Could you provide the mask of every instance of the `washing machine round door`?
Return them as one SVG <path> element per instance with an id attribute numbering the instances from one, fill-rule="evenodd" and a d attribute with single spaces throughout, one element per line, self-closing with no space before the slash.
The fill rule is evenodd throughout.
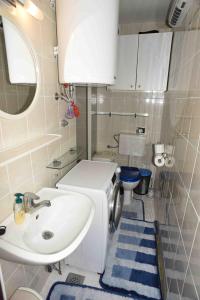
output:
<path id="1" fill-rule="evenodd" d="M 121 217 L 123 205 L 123 196 L 120 195 L 120 187 L 122 186 L 122 182 L 120 181 L 119 181 L 115 183 L 113 192 L 112 203 L 112 210 L 110 216 L 110 229 L 112 232 L 116 230 L 117 228 Z"/>

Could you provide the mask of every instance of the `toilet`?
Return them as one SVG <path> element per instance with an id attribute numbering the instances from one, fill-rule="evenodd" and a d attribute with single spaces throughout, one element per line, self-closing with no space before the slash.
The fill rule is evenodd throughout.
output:
<path id="1" fill-rule="evenodd" d="M 146 136 L 143 134 L 124 133 L 120 133 L 119 140 L 119 154 L 126 155 L 130 158 L 131 157 L 137 158 L 140 157 L 144 157 L 145 151 L 146 140 Z M 138 168 L 134 167 L 126 166 L 122 166 L 121 169 L 120 179 L 122 182 L 124 190 L 124 204 L 130 204 L 132 200 L 132 197 L 133 189 L 137 187 L 140 182 L 141 178 L 140 172 Z"/>
<path id="2" fill-rule="evenodd" d="M 132 199 L 132 195 L 133 189 L 137 187 L 140 182 L 141 178 L 140 172 L 138 168 L 122 166 L 121 168 L 120 179 L 122 182 L 124 190 L 124 204 L 126 205 L 131 204 Z"/>
<path id="3" fill-rule="evenodd" d="M 10 300 L 20 300 L 24 299 L 29 300 L 43 300 L 43 299 L 38 293 L 31 289 L 23 287 L 21 287 L 17 289 L 11 297 Z"/>

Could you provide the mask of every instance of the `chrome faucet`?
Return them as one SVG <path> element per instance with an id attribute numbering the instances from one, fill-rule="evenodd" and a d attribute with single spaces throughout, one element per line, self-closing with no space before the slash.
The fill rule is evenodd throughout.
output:
<path id="1" fill-rule="evenodd" d="M 23 199 L 24 207 L 25 212 L 31 212 L 31 210 L 34 210 L 41 207 L 45 206 L 49 207 L 51 206 L 51 202 L 49 200 L 45 200 L 37 203 L 34 202 L 34 200 L 39 200 L 40 198 L 39 196 L 31 192 L 28 192 L 24 193 Z"/>

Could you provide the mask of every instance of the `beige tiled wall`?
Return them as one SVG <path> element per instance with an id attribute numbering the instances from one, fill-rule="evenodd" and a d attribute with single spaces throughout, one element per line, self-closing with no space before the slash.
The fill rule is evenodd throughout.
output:
<path id="1" fill-rule="evenodd" d="M 170 170 L 163 170 L 161 176 L 165 179 L 161 181 L 162 187 L 162 197 L 156 201 L 156 213 L 161 223 L 167 224 L 162 227 L 162 235 L 165 265 L 168 289 L 167 299 L 190 299 L 195 300 L 200 298 L 200 225 L 199 221 L 200 215 L 200 150 L 199 146 L 200 128 L 200 67 L 200 32 L 199 28 L 200 13 L 198 12 L 193 20 L 190 28 L 186 28 L 187 31 L 192 28 L 197 30 L 175 33 L 172 55 L 169 83 L 169 90 L 165 96 L 162 125 L 162 142 L 167 143 L 172 143 L 175 147 L 175 158 L 176 162 L 174 168 Z"/>
<path id="2" fill-rule="evenodd" d="M 53 46 L 57 45 L 55 16 L 55 12 L 50 9 L 48 0 L 39 1 L 34 0 L 33 2 L 40 7 L 44 15 L 44 19 L 41 21 L 36 20 L 25 12 L 23 8 L 19 6 L 17 9 L 10 9 L 0 1 L 0 14 L 4 14 L 16 23 L 19 27 L 23 28 L 24 33 L 35 51 L 38 62 L 40 77 L 40 81 L 38 87 L 38 93 L 35 99 L 36 103 L 32 110 L 23 117 L 18 119 L 8 119 L 0 118 L 0 150 L 14 147 L 23 143 L 30 139 L 34 139 L 47 133 L 57 133 L 63 135 L 60 140 L 33 153 L 28 153 L 26 157 L 19 159 L 0 168 L 0 221 L 2 221 L 11 213 L 14 199 L 13 194 L 16 192 L 37 191 L 42 187 L 53 187 L 55 183 L 66 171 L 58 172 L 46 168 L 47 164 L 54 159 L 76 144 L 76 120 L 69 120 L 69 127 L 61 128 L 60 123 L 63 117 L 66 107 L 64 102 L 54 100 L 54 93 L 59 90 L 58 82 L 57 61 L 53 55 Z M 1 261 L 8 296 L 10 296 L 18 286 L 30 286 L 40 291 L 48 275 L 43 267 L 17 265 L 17 264 Z"/>
<path id="3" fill-rule="evenodd" d="M 155 169 L 152 163 L 152 144 L 160 142 L 161 127 L 164 99 L 164 94 L 155 92 L 153 93 L 112 91 L 105 88 L 98 88 L 97 97 L 97 111 L 106 112 L 122 112 L 127 113 L 131 112 L 144 113 L 148 113 L 150 117 L 142 117 L 112 116 L 113 117 L 98 115 L 97 118 L 97 152 L 108 151 L 113 152 L 117 154 L 116 159 L 120 164 L 128 165 L 128 157 L 126 156 L 118 155 L 118 149 L 108 150 L 107 145 L 117 145 L 113 138 L 113 135 L 122 132 L 126 132 L 135 133 L 137 127 L 145 127 L 146 133 L 146 149 L 145 157 L 139 158 L 133 158 L 131 161 L 131 165 L 142 167 L 148 167 L 155 173 Z"/>

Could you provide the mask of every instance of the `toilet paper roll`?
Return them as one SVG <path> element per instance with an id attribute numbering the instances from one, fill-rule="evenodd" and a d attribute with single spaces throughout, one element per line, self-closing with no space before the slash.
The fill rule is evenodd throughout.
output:
<path id="1" fill-rule="evenodd" d="M 174 166 L 175 162 L 175 160 L 173 156 L 169 156 L 165 158 L 165 166 L 169 168 L 172 168 Z"/>
<path id="2" fill-rule="evenodd" d="M 163 167 L 165 164 L 165 160 L 163 156 L 162 155 L 158 155 L 154 157 L 154 162 L 155 166 L 159 167 Z"/>
<path id="3" fill-rule="evenodd" d="M 172 145 L 165 145 L 164 150 L 165 153 L 172 156 L 174 151 L 174 146 Z"/>
<path id="4" fill-rule="evenodd" d="M 154 147 L 154 151 L 156 155 L 159 154 L 165 153 L 164 152 L 164 144 L 155 144 Z"/>

